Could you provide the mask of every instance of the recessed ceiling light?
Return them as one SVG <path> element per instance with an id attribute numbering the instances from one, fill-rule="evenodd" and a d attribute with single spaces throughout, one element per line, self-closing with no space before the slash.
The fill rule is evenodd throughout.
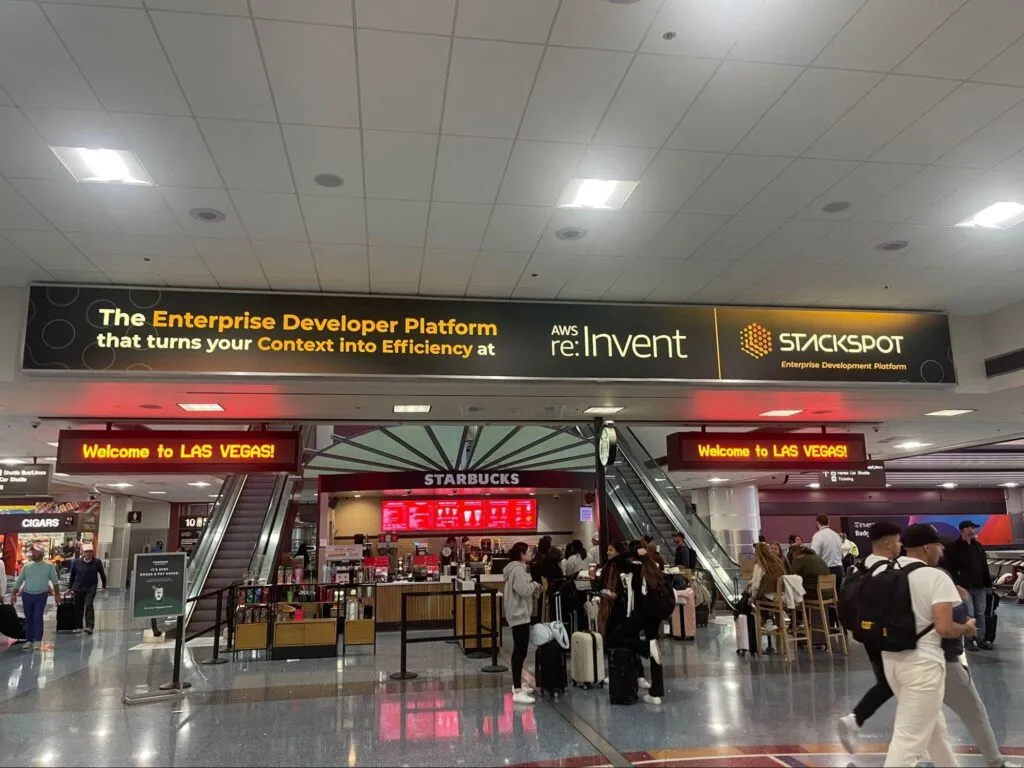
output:
<path id="1" fill-rule="evenodd" d="M 314 175 L 314 182 L 318 185 L 327 188 L 336 188 L 342 186 L 344 182 L 343 178 L 336 174 L 330 173 L 322 173 Z"/>
<path id="2" fill-rule="evenodd" d="M 1010 488 L 1014 488 L 1018 487 L 1018 483 L 1012 482 L 1006 482 L 999 485 L 1002 487 Z"/>
<path id="3" fill-rule="evenodd" d="M 57 472 L 53 473 L 54 478 L 55 477 L 69 477 L 70 475 L 66 473 L 62 473 Z"/>
<path id="4" fill-rule="evenodd" d="M 60 443 L 56 442 L 48 442 L 47 444 L 52 447 L 58 447 Z"/>
<path id="5" fill-rule="evenodd" d="M 775 409 L 760 413 L 760 417 L 788 417 L 797 415 L 803 412 L 802 409 Z"/>
<path id="6" fill-rule="evenodd" d="M 148 491 L 149 494 L 154 495 L 166 495 L 168 491 L 161 491 L 157 490 L 155 491 Z"/>
<path id="7" fill-rule="evenodd" d="M 226 219 L 226 215 L 221 211 L 211 208 L 200 207 L 189 210 L 189 215 L 196 220 L 206 223 L 215 223 L 222 222 Z"/>
<path id="8" fill-rule="evenodd" d="M 592 406 L 585 409 L 583 413 L 589 415 L 614 415 L 619 413 L 624 410 L 624 407 L 612 406 Z"/>
<path id="9" fill-rule="evenodd" d="M 194 487 L 201 488 L 210 487 L 211 483 L 203 481 L 192 482 L 188 483 L 188 485 Z"/>
<path id="10" fill-rule="evenodd" d="M 711 477 L 710 479 L 709 477 L 709 482 L 714 483 L 720 483 L 725 482 L 728 480 L 725 478 L 715 477 Z"/>
<path id="11" fill-rule="evenodd" d="M 219 403 L 177 403 L 178 407 L 184 411 L 189 412 L 221 412 L 225 410 Z"/>
<path id="12" fill-rule="evenodd" d="M 37 461 L 46 462 L 53 462 L 57 461 L 57 457 L 53 456 L 47 456 L 43 457 L 36 457 Z"/>
<path id="13" fill-rule="evenodd" d="M 356 493 L 358 494 L 353 494 L 353 498 L 361 498 L 361 494 L 360 494 Z"/>
<path id="14" fill-rule="evenodd" d="M 953 482 L 947 482 L 940 484 L 940 487 L 947 489 L 952 489 L 957 487 L 957 484 Z"/>
<path id="15" fill-rule="evenodd" d="M 808 484 L 808 488 L 812 489 L 816 489 L 820 488 L 820 483 L 816 482 L 811 482 L 813 483 Z"/>
<path id="16" fill-rule="evenodd" d="M 119 482 L 121 483 L 115 483 L 107 484 L 108 487 L 121 489 L 133 487 L 132 483 Z"/>
<path id="17" fill-rule="evenodd" d="M 401 405 L 397 404 L 393 406 L 393 413 L 400 414 L 405 414 L 428 413 L 432 410 L 430 405 L 415 405 L 417 404 Z"/>
<path id="18" fill-rule="evenodd" d="M 892 487 L 892 483 L 886 483 L 886 488 Z"/>
<path id="19" fill-rule="evenodd" d="M 583 239 L 588 234 L 587 230 L 581 227 L 569 226 L 556 230 L 555 235 L 557 239 L 568 241 L 575 241 Z"/>
<path id="20" fill-rule="evenodd" d="M 54 146 L 50 148 L 76 180 L 80 182 L 108 183 L 153 186 L 154 182 L 134 153 L 128 150 L 101 148 L 71 147 Z"/>
<path id="21" fill-rule="evenodd" d="M 918 441 L 916 440 L 909 440 L 895 445 L 894 447 L 907 450 L 911 450 L 931 446 L 932 443 Z"/>
<path id="22" fill-rule="evenodd" d="M 880 243 L 874 247 L 875 250 L 881 252 L 896 252 L 907 248 L 909 244 L 908 241 L 902 240 L 893 240 L 891 241 L 887 241 Z"/>
<path id="23" fill-rule="evenodd" d="M 22 460 L 13 458 L 8 458 L 0 460 L 0 464 L 8 466 L 13 466 L 20 465 L 26 463 Z"/>
<path id="24" fill-rule="evenodd" d="M 617 210 L 621 208 L 637 185 L 636 181 L 596 179 L 573 179 L 569 184 L 558 202 L 558 208 L 569 208 L 607 210 Z"/>
<path id="25" fill-rule="evenodd" d="M 847 201 L 837 201 L 833 202 L 827 203 L 821 207 L 821 211 L 828 213 L 835 213 L 845 211 L 851 207 L 851 203 Z"/>
<path id="26" fill-rule="evenodd" d="M 208 497 L 211 498 L 215 498 L 213 499 L 219 498 L 219 494 L 209 494 Z"/>
<path id="27" fill-rule="evenodd" d="M 927 416 L 946 417 L 952 417 L 975 412 L 975 409 L 942 409 L 924 414 Z"/>
<path id="28" fill-rule="evenodd" d="M 1024 221 L 1024 205 L 1016 202 L 1003 201 L 995 203 L 979 211 L 972 216 L 956 224 L 957 227 L 970 228 L 999 229 L 1008 229 Z"/>

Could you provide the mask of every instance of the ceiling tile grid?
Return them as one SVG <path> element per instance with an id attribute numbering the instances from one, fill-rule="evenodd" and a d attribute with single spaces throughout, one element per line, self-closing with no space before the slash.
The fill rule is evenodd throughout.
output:
<path id="1" fill-rule="evenodd" d="M 955 229 L 957 222 L 995 201 L 1024 199 L 1024 4 L 1016 0 L 721 0 L 641 0 L 630 4 L 595 0 L 123 0 L 0 0 L 0 255 L 4 286 L 35 280 L 150 283 L 256 289 L 620 301 L 698 301 L 901 306 L 981 312 L 1015 299 L 1024 236 Z M 77 184 L 48 147 L 103 147 L 135 151 L 156 187 Z M 556 208 L 572 178 L 617 178 L 639 183 L 621 212 Z M 902 252 L 875 250 L 884 239 L 908 240 Z M 224 212 L 221 223 L 195 218 L 201 207 Z"/>

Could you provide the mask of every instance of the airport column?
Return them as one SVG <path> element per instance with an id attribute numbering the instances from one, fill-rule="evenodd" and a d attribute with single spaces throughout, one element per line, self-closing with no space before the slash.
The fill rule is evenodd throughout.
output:
<path id="1" fill-rule="evenodd" d="M 601 562 L 604 561 L 609 543 L 609 507 L 605 466 L 600 453 L 600 442 L 602 431 L 604 427 L 604 418 L 596 417 L 593 422 L 595 475 L 595 487 L 598 512 L 599 557 Z"/>
<path id="2" fill-rule="evenodd" d="M 128 497 L 102 493 L 100 497 L 100 515 L 97 551 L 99 556 L 106 560 L 105 564 L 109 586 L 113 588 L 125 588 L 128 566 L 127 557 L 129 545 L 129 531 L 127 527 L 127 516 L 130 506 L 130 501 Z"/>
<path id="3" fill-rule="evenodd" d="M 1024 538 L 1024 489 L 1018 488 L 1005 488 L 1004 493 L 1006 511 L 1010 521 L 1012 534 L 1015 541 Z"/>
<path id="4" fill-rule="evenodd" d="M 729 555 L 738 562 L 741 557 L 750 557 L 753 553 L 753 547 L 760 532 L 760 518 L 757 486 L 741 485 L 739 486 L 713 487 L 707 490 L 707 520 L 712 532 Z"/>

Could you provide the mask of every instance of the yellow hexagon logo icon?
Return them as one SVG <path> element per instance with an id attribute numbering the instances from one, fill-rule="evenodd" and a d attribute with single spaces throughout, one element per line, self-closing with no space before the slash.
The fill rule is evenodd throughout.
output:
<path id="1" fill-rule="evenodd" d="M 760 359 L 773 352 L 773 337 L 771 331 L 757 323 L 751 323 L 742 329 L 740 333 L 741 343 L 741 349 L 747 354 L 756 359 Z"/>

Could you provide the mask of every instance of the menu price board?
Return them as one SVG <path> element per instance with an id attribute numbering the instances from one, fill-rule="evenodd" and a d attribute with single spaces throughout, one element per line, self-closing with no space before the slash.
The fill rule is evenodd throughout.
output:
<path id="1" fill-rule="evenodd" d="M 454 498 L 437 500 L 398 500 L 381 502 L 381 528 L 388 531 L 435 532 L 440 533 L 470 531 L 533 530 L 537 525 L 537 501 L 532 498 L 472 499 Z"/>
<path id="2" fill-rule="evenodd" d="M 864 436 L 859 434 L 830 435 L 822 434 L 752 434 L 693 432 L 682 432 L 669 435 L 667 442 L 667 461 L 669 471 L 718 470 L 856 470 L 866 468 L 867 457 Z"/>

